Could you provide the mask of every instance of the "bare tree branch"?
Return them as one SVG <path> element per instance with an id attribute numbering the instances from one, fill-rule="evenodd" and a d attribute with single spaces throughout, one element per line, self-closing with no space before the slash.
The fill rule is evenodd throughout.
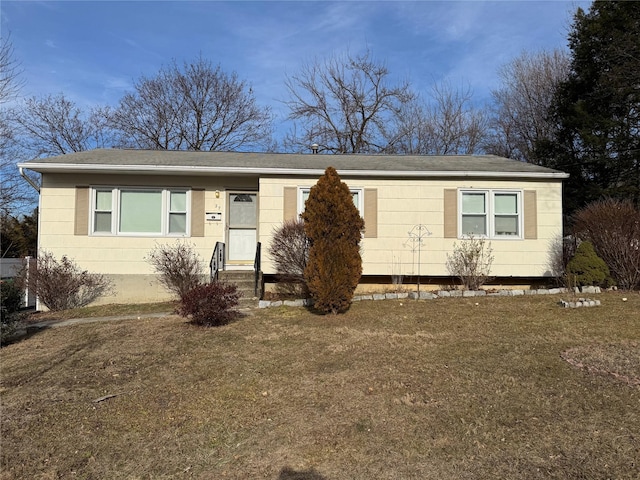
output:
<path id="1" fill-rule="evenodd" d="M 565 80 L 569 72 L 570 57 L 560 49 L 549 52 L 543 51 L 536 54 L 524 53 L 502 67 L 499 73 L 502 83 L 502 87 L 492 92 L 494 103 L 491 123 L 493 134 L 486 146 L 488 152 L 507 157 L 530 162 L 534 161 L 532 153 L 534 144 L 538 141 L 552 138 L 554 127 L 548 116 L 549 110 L 553 102 L 556 90 L 561 81 Z"/>
<path id="2" fill-rule="evenodd" d="M 0 38 L 0 175 L 1 179 L 0 198 L 0 213 L 4 216 L 11 214 L 17 214 L 23 207 L 28 211 L 34 207 L 26 208 L 35 203 L 35 192 L 20 176 L 15 164 L 16 164 L 18 142 L 9 109 L 6 105 L 17 99 L 23 82 L 20 78 L 21 71 L 19 62 L 15 58 L 10 36 Z"/>
<path id="3" fill-rule="evenodd" d="M 181 69 L 175 61 L 170 66 L 162 68 L 156 76 L 151 78 L 143 77 L 135 84 L 134 91 L 126 94 L 112 116 L 112 125 L 119 133 L 121 146 L 154 149 L 187 150 L 233 150 L 251 148 L 265 149 L 270 145 L 272 129 L 272 118 L 269 108 L 262 108 L 257 105 L 252 89 L 234 73 L 230 75 L 224 73 L 219 66 L 213 67 L 209 61 L 200 58 L 192 64 L 185 63 Z"/>
<path id="4" fill-rule="evenodd" d="M 418 99 L 407 106 L 397 118 L 398 141 L 394 145 L 394 152 L 408 154 L 451 155 L 449 154 L 471 154 L 478 153 L 485 139 L 487 132 L 487 119 L 485 113 L 472 105 L 472 93 L 470 88 L 463 90 L 456 90 L 448 83 L 444 83 L 433 85 L 430 103 L 423 103 Z"/>
<path id="5" fill-rule="evenodd" d="M 64 154 L 111 146 L 111 136 L 108 126 L 108 117 L 110 113 L 109 107 L 95 107 L 88 114 L 82 111 L 73 101 L 69 100 L 61 93 L 56 96 L 36 97 L 29 98 L 19 107 L 15 109 L 12 115 L 13 123 L 17 126 L 22 146 L 27 157 L 34 158 Z"/>
<path id="6" fill-rule="evenodd" d="M 298 74 L 287 78 L 286 83 L 290 98 L 285 103 L 290 109 L 289 119 L 299 121 L 285 142 L 294 149 L 302 150 L 317 142 L 320 151 L 335 153 L 366 153 L 386 151 L 393 135 L 388 132 L 388 126 L 402 106 L 413 98 L 408 81 L 395 86 L 388 86 L 387 79 L 389 73 L 387 68 L 371 59 L 370 51 L 360 56 L 335 57 L 303 66 Z M 298 126 L 301 132 L 297 135 Z"/>

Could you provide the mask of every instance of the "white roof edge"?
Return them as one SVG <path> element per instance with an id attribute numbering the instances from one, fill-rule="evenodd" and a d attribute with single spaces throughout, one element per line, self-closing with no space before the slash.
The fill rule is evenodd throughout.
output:
<path id="1" fill-rule="evenodd" d="M 180 173 L 227 174 L 240 174 L 244 175 L 255 174 L 306 176 L 320 176 L 325 173 L 325 169 L 308 169 L 256 167 L 211 167 L 180 165 L 167 166 L 163 165 L 118 165 L 96 164 L 86 165 L 53 163 L 30 163 L 18 163 L 16 166 L 35 171 L 53 172 L 60 171 L 74 171 L 79 173 L 122 172 L 151 172 L 159 174 Z M 377 170 L 352 170 L 336 169 L 341 176 L 351 176 L 426 177 L 492 177 L 507 178 L 560 179 L 569 178 L 569 174 L 562 172 L 515 172 L 495 171 L 491 172 L 477 171 L 427 171 Z"/>

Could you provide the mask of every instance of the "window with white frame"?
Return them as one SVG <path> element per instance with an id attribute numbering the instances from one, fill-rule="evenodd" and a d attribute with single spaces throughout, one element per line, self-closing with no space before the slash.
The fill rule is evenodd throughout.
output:
<path id="1" fill-rule="evenodd" d="M 169 236 L 187 236 L 189 223 L 189 199 L 190 193 L 188 189 L 129 187 L 96 187 L 92 189 L 91 232 L 95 235 L 110 235 Z"/>
<path id="2" fill-rule="evenodd" d="M 459 197 L 459 231 L 462 236 L 483 236 L 491 238 L 522 238 L 522 196 L 521 191 L 500 190 L 460 190 Z"/>
<path id="3" fill-rule="evenodd" d="M 360 213 L 361 216 L 364 216 L 364 197 L 362 188 L 350 188 L 351 195 L 355 205 Z M 305 203 L 309 196 L 311 187 L 302 187 L 298 189 L 298 214 L 302 214 L 305 208 Z"/>

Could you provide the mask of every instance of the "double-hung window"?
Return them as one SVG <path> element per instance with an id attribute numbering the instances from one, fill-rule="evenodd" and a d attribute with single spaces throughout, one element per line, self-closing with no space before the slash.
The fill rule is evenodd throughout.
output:
<path id="1" fill-rule="evenodd" d="M 350 188 L 351 195 L 355 205 L 360 213 L 361 216 L 364 216 L 364 196 L 362 188 Z M 309 196 L 311 188 L 309 187 L 302 187 L 298 189 L 298 214 L 302 214 L 305 208 L 305 203 Z"/>
<path id="2" fill-rule="evenodd" d="M 522 238 L 522 195 L 521 191 L 497 190 L 461 190 L 459 200 L 460 211 L 459 230 L 463 236 L 482 236 L 490 238 Z"/>
<path id="3" fill-rule="evenodd" d="M 113 235 L 162 236 L 189 236 L 189 198 L 190 192 L 186 189 L 178 189 L 131 187 L 97 187 L 92 190 L 91 231 L 93 235 Z"/>

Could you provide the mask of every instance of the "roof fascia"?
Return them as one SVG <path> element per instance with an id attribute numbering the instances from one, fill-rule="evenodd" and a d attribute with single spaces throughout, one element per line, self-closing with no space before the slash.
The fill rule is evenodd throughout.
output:
<path id="1" fill-rule="evenodd" d="M 29 169 L 41 173 L 117 173 L 121 174 L 150 173 L 158 175 L 173 175 L 177 174 L 190 175 L 219 175 L 223 174 L 244 175 L 320 176 L 325 173 L 325 169 L 305 169 L 266 167 L 211 167 L 180 165 L 118 165 L 96 164 L 87 165 L 52 163 L 29 163 L 18 163 L 19 168 Z M 508 178 L 546 179 L 564 179 L 569 178 L 569 174 L 562 172 L 524 172 L 486 171 L 432 171 L 372 170 L 359 170 L 337 169 L 339 175 L 354 177 L 428 177 L 432 178 L 445 177 L 470 177 L 474 178 L 483 177 Z"/>

